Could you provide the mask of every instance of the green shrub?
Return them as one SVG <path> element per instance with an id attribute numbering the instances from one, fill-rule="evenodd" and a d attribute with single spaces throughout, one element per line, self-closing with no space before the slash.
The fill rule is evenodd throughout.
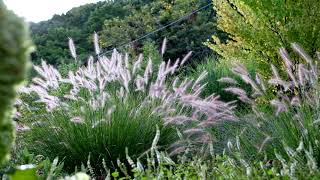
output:
<path id="1" fill-rule="evenodd" d="M 158 48 L 155 43 L 155 42 L 149 39 L 145 41 L 143 47 L 142 46 L 142 51 L 143 55 L 147 57 L 148 58 L 154 59 L 152 60 L 155 62 L 163 61 L 162 60 L 162 58 L 159 52 Z M 158 65 L 160 64 L 159 62 Z"/>
<path id="2" fill-rule="evenodd" d="M 23 21 L 11 12 L 7 10 L 3 2 L 0 1 L 0 68 L 0 162 L 1 162 L 8 157 L 8 153 L 10 149 L 14 139 L 14 127 L 11 120 L 12 116 L 13 103 L 16 96 L 16 89 L 17 85 L 23 81 L 25 77 L 28 63 L 31 44 L 27 30 L 26 26 Z"/>
<path id="3" fill-rule="evenodd" d="M 227 61 L 239 60 L 244 64 L 250 64 L 255 67 L 260 74 L 264 75 L 271 75 L 268 67 L 271 62 L 280 68 L 279 57 L 277 53 L 278 48 L 283 47 L 287 48 L 291 42 L 296 42 L 305 47 L 307 52 L 314 55 L 320 45 L 319 36 L 320 25 L 319 27 L 320 5 L 313 0 L 272 0 L 266 1 L 244 0 L 214 0 L 213 3 L 218 16 L 218 27 L 223 31 L 229 34 L 229 39 L 226 44 L 216 36 L 213 37 L 214 42 L 206 44 L 212 49 L 222 56 Z"/>

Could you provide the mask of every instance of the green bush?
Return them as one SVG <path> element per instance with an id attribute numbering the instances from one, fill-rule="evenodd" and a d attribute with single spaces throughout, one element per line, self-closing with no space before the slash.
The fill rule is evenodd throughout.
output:
<path id="1" fill-rule="evenodd" d="M 161 64 L 162 59 L 161 55 L 159 51 L 159 48 L 157 47 L 155 42 L 149 39 L 145 41 L 143 47 L 142 46 L 142 51 L 143 55 L 147 58 L 151 58 L 153 60 L 155 68 L 156 67 L 160 65 L 158 64 Z"/>
<path id="2" fill-rule="evenodd" d="M 258 72 L 265 76 L 270 75 L 269 64 L 272 63 L 280 67 L 279 57 L 277 53 L 278 48 L 283 47 L 287 48 L 291 42 L 296 42 L 305 47 L 307 52 L 314 55 L 320 45 L 319 37 L 320 25 L 319 27 L 320 5 L 313 0 L 271 0 L 267 1 L 243 0 L 214 0 L 213 3 L 218 16 L 218 27 L 229 35 L 229 39 L 226 43 L 217 36 L 213 37 L 214 42 L 206 44 L 212 49 L 228 61 L 238 60 L 245 64 L 250 64 L 256 68 Z"/>
<path id="3" fill-rule="evenodd" d="M 8 153 L 10 149 L 14 139 L 14 127 L 11 120 L 12 116 L 13 103 L 16 96 L 16 91 L 17 85 L 23 81 L 25 77 L 27 69 L 27 65 L 29 60 L 29 56 L 31 44 L 26 26 L 23 21 L 11 12 L 7 10 L 3 2 L 0 1 L 0 68 L 0 162 L 1 162 L 8 157 Z"/>

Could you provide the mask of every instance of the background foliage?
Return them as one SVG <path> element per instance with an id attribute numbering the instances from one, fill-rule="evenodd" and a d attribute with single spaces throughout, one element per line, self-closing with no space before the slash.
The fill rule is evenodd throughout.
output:
<path id="1" fill-rule="evenodd" d="M 48 63 L 56 65 L 60 64 L 69 63 L 71 59 L 68 53 L 68 49 L 67 45 L 68 37 L 72 37 L 77 45 L 77 51 L 80 60 L 85 61 L 87 53 L 92 52 L 92 34 L 95 30 L 100 36 L 101 40 L 100 44 L 105 51 L 111 50 L 114 48 L 131 51 L 132 56 L 142 52 L 144 44 L 151 41 L 158 45 L 162 42 L 166 36 L 168 39 L 168 47 L 165 55 L 166 59 L 175 59 L 184 55 L 190 51 L 194 51 L 194 56 L 200 58 L 212 52 L 202 43 L 208 39 L 214 34 L 224 39 L 223 34 L 216 29 L 215 17 L 215 13 L 211 5 L 204 9 L 161 31 L 151 35 L 146 38 L 126 46 L 121 46 L 138 38 L 152 31 L 162 27 L 212 2 L 209 0 L 178 0 L 174 1 L 166 0 L 158 0 L 154 1 L 142 0 L 119 0 L 114 2 L 110 1 L 101 2 L 94 4 L 90 4 L 75 8 L 63 15 L 55 15 L 51 20 L 38 23 L 31 23 L 32 36 L 37 47 L 37 51 L 32 56 L 33 62 L 39 63 L 41 59 L 45 59 Z"/>

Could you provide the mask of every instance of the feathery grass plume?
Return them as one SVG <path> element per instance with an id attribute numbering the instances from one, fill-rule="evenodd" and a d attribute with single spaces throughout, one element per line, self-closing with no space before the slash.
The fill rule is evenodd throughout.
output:
<path id="1" fill-rule="evenodd" d="M 290 59 L 289 55 L 285 48 L 280 48 L 279 51 L 280 55 L 284 62 L 287 69 L 288 67 L 288 69 L 292 68 L 293 64 L 291 60 Z"/>
<path id="2" fill-rule="evenodd" d="M 180 64 L 180 66 L 183 66 L 186 62 L 187 60 L 191 58 L 193 52 L 192 51 L 188 52 L 188 53 L 182 60 Z"/>
<path id="3" fill-rule="evenodd" d="M 273 73 L 273 77 L 268 80 L 269 85 L 264 84 L 262 79 L 260 75 L 257 73 L 255 79 L 249 76 L 249 74 L 246 69 L 243 65 L 237 65 L 233 70 L 233 72 L 242 78 L 246 82 L 251 85 L 253 90 L 256 91 L 252 94 L 244 97 L 244 92 L 230 88 L 226 90 L 235 94 L 239 96 L 239 98 L 243 99 L 247 102 L 254 102 L 254 99 L 264 95 L 267 89 L 274 88 L 278 89 L 278 96 L 285 100 L 284 103 L 290 106 L 294 104 L 295 106 L 299 106 L 297 103 L 301 101 L 307 101 L 310 103 L 309 101 L 313 101 L 311 97 L 314 96 L 314 91 L 317 87 L 317 82 L 318 80 L 316 63 L 313 63 L 312 59 L 304 51 L 299 45 L 293 43 L 292 48 L 305 60 L 308 65 L 308 67 L 301 63 L 299 64 L 294 64 L 290 59 L 289 55 L 285 49 L 281 48 L 279 51 L 285 65 L 286 77 L 280 77 L 277 68 L 271 64 L 271 68 Z M 283 103 L 275 103 L 279 101 L 274 100 L 269 102 L 277 108 L 276 113 L 277 115 L 285 110 Z M 297 71 L 292 71 L 293 67 L 297 67 Z M 300 101 L 297 101 L 297 97 L 303 97 Z M 252 97 L 251 101 L 247 100 Z M 298 96 L 294 94 L 298 92 Z"/>
<path id="4" fill-rule="evenodd" d="M 76 49 L 73 41 L 72 38 L 69 38 L 69 39 L 68 43 L 70 52 L 73 58 L 76 59 L 77 58 Z"/>
<path id="5" fill-rule="evenodd" d="M 238 95 L 239 100 L 243 101 L 241 102 L 250 103 L 248 104 L 252 103 L 252 101 L 248 96 L 246 92 L 247 91 L 245 91 L 242 89 L 235 87 L 231 87 L 223 89 L 227 92 L 234 93 L 232 94 Z"/>
<path id="6" fill-rule="evenodd" d="M 94 46 L 96 55 L 99 55 L 100 53 L 99 38 L 98 34 L 95 32 L 94 33 Z"/>
<path id="7" fill-rule="evenodd" d="M 301 104 L 300 98 L 296 96 L 292 98 L 290 104 L 293 106 L 299 107 Z"/>
<path id="8" fill-rule="evenodd" d="M 207 97 L 214 93 L 214 94 L 219 95 L 220 99 L 221 100 L 227 102 L 237 100 L 237 96 L 231 93 L 225 91 L 223 90 L 231 84 L 235 86 L 241 87 L 241 88 L 251 92 L 252 90 L 251 86 L 249 86 L 237 76 L 232 73 L 232 69 L 230 64 L 225 62 L 217 61 L 217 57 L 213 56 L 208 56 L 204 61 L 204 63 L 198 64 L 197 65 L 195 69 L 191 68 L 188 73 L 189 74 L 190 73 L 189 77 L 196 78 L 204 71 L 208 72 L 206 78 L 201 82 L 206 84 L 204 88 L 201 91 L 201 92 L 200 96 L 205 97 Z M 237 105 L 237 109 L 243 109 L 243 107 L 247 105 L 246 104 L 241 102 L 242 101 L 237 101 L 236 103 Z M 237 79 L 236 84 L 230 83 L 228 83 L 231 78 L 232 79 Z M 218 80 L 224 77 L 228 77 L 230 78 L 230 79 L 222 79 L 221 81 Z M 251 68 L 249 67 L 250 74 L 254 73 L 253 72 Z M 225 80 L 228 82 L 225 82 L 221 82 Z M 236 81 L 232 80 L 230 81 Z"/>
<path id="9" fill-rule="evenodd" d="M 222 121 L 232 121 L 236 119 L 236 117 L 233 111 L 234 106 L 230 103 L 225 103 L 219 100 L 217 96 L 213 95 L 209 98 L 203 99 L 199 96 L 198 90 L 200 89 L 195 88 L 200 81 L 205 77 L 206 73 L 202 73 L 204 74 L 196 80 L 191 81 L 185 80 L 179 83 L 175 81 L 176 86 L 174 88 L 175 93 L 171 95 L 166 96 L 167 100 L 164 101 L 168 102 L 158 110 L 162 111 L 165 118 L 166 123 L 170 124 L 174 124 L 178 126 L 182 131 L 183 141 L 178 141 L 171 146 L 171 155 L 173 155 L 188 149 L 193 152 L 199 153 L 198 148 L 196 147 L 206 146 L 206 153 L 210 152 L 209 151 L 209 145 L 213 140 L 212 134 L 207 130 L 213 127 L 217 122 Z M 173 110 L 179 113 L 178 114 L 164 113 Z M 196 112 L 190 117 L 190 112 Z M 196 115 L 196 117 L 191 117 Z"/>
<path id="10" fill-rule="evenodd" d="M 311 78 L 312 82 L 317 82 L 318 78 L 318 70 L 317 66 L 312 59 L 303 49 L 304 48 L 301 48 L 299 44 L 295 43 L 293 43 L 292 46 L 293 50 L 299 55 L 307 62 L 310 67 L 310 72 L 312 72 L 313 77 Z"/>
<path id="11" fill-rule="evenodd" d="M 308 73 L 304 65 L 305 64 L 299 64 L 298 67 L 298 77 L 300 85 L 301 86 L 303 86 L 304 85 L 306 80 L 308 77 Z"/>
<path id="12" fill-rule="evenodd" d="M 265 93 L 267 89 L 266 86 L 266 85 L 263 79 L 260 74 L 257 73 L 256 76 L 255 81 L 256 79 L 257 84 L 260 85 L 261 88 L 264 93 Z"/>
<path id="13" fill-rule="evenodd" d="M 253 79 L 251 79 L 250 75 L 246 67 L 243 65 L 239 63 L 235 63 L 235 65 L 233 69 L 232 67 L 232 71 L 236 74 L 240 76 L 245 83 L 250 84 L 255 94 L 257 94 L 262 95 L 263 93 L 261 91 L 261 87 L 259 87 Z"/>
<path id="14" fill-rule="evenodd" d="M 270 103 L 272 106 L 276 107 L 276 114 L 278 117 L 279 113 L 286 112 L 288 111 L 288 109 L 285 103 L 282 102 L 278 100 L 271 100 Z"/>
<path id="15" fill-rule="evenodd" d="M 74 123 L 79 123 L 80 124 L 84 123 L 84 120 L 80 117 L 73 117 L 70 121 Z"/>
<path id="16" fill-rule="evenodd" d="M 292 49 L 299 55 L 310 65 L 314 64 L 313 63 L 313 59 L 304 51 L 302 47 L 300 47 L 300 45 L 296 43 L 292 43 Z"/>
<path id="17" fill-rule="evenodd" d="M 295 76 L 294 76 L 292 71 L 293 65 L 292 61 L 291 61 L 288 53 L 284 48 L 280 48 L 279 53 L 280 51 L 280 56 L 281 56 L 285 64 L 286 69 L 285 67 L 287 73 L 289 77 L 292 81 L 294 86 L 297 87 L 299 86 Z"/>
<path id="18" fill-rule="evenodd" d="M 237 85 L 239 83 L 237 81 L 232 78 L 228 77 L 223 77 L 219 79 L 218 82 L 226 83 L 231 84 Z"/>
<path id="19" fill-rule="evenodd" d="M 166 50 L 167 44 L 167 38 L 165 37 L 162 44 L 161 51 L 161 55 L 163 56 Z"/>
<path id="20" fill-rule="evenodd" d="M 271 67 L 273 75 L 275 79 L 280 79 L 280 78 L 277 68 L 272 64 L 271 63 Z"/>

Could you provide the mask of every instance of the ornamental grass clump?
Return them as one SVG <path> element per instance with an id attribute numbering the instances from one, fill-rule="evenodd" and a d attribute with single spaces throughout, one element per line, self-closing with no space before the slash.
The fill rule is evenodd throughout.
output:
<path id="1" fill-rule="evenodd" d="M 308 172 L 315 172 L 318 168 L 320 160 L 319 145 L 320 132 L 319 129 L 319 110 L 320 106 L 319 99 L 319 79 L 318 69 L 319 71 L 318 61 L 314 61 L 298 44 L 292 44 L 293 51 L 299 56 L 304 63 L 294 63 L 291 59 L 289 54 L 284 48 L 280 49 L 279 53 L 282 58 L 284 67 L 285 75 L 279 73 L 275 65 L 270 65 L 273 75 L 267 82 L 257 73 L 255 77 L 250 76 L 245 67 L 239 64 L 233 69 L 234 73 L 240 76 L 245 82 L 251 86 L 254 91 L 250 94 L 240 88 L 233 86 L 227 88 L 224 90 L 236 94 L 241 101 L 249 104 L 252 108 L 254 114 L 246 115 L 241 118 L 247 123 L 247 127 L 243 130 L 239 136 L 242 146 L 241 151 L 243 156 L 252 160 L 258 157 L 264 158 L 265 161 L 275 163 L 280 162 L 283 166 L 283 172 L 293 176 L 297 167 L 302 168 Z M 263 111 L 257 104 L 258 99 L 265 96 L 272 97 L 269 101 L 271 111 Z M 274 89 L 273 96 L 268 95 L 268 89 Z"/>
<path id="2" fill-rule="evenodd" d="M 179 66 L 183 65 L 189 56 L 185 57 L 182 61 L 168 62 L 163 61 L 157 68 L 157 72 L 153 72 L 153 63 L 150 58 L 145 62 L 142 55 L 135 61 L 129 60 L 128 55 L 123 55 L 114 50 L 110 58 L 99 55 L 99 47 L 95 39 L 97 58 L 90 57 L 85 67 L 79 67 L 77 71 L 70 71 L 66 77 L 62 76 L 58 70 L 44 62 L 39 66 L 33 66 L 40 76 L 34 78 L 29 86 L 20 89 L 22 96 L 20 110 L 22 114 L 21 122 L 31 130 L 23 131 L 23 142 L 34 152 L 52 158 L 58 157 L 64 159 L 65 165 L 70 171 L 86 162 L 88 155 L 95 164 L 93 168 L 97 173 L 101 167 L 101 162 L 105 161 L 108 168 L 115 169 L 118 157 L 121 161 L 125 156 L 125 148 L 128 148 L 128 155 L 133 158 L 137 158 L 151 147 L 153 137 L 156 131 L 156 126 L 159 126 L 162 135 L 159 141 L 159 146 L 164 149 L 171 145 L 170 150 L 175 154 L 188 147 L 196 148 L 195 143 L 210 142 L 212 138 L 209 133 L 206 133 L 205 128 L 211 125 L 216 121 L 226 119 L 234 119 L 231 105 L 219 101 L 217 97 L 213 95 L 203 100 L 199 95 L 205 86 L 199 83 L 207 74 L 203 73 L 197 80 L 173 78 L 173 75 Z M 176 126 L 192 143 L 183 144 L 181 140 L 172 145 L 176 140 Z M 72 56 L 76 59 L 76 48 L 70 39 L 69 44 Z"/>
<path id="3" fill-rule="evenodd" d="M 121 159 L 125 158 L 125 148 L 129 148 L 129 154 L 135 158 L 150 148 L 157 124 L 161 129 L 163 136 L 159 143 L 164 147 L 174 140 L 174 131 L 170 126 L 164 127 L 161 117 L 151 113 L 158 103 L 149 98 L 146 86 L 150 86 L 149 77 L 152 73 L 152 61 L 150 60 L 146 69 L 141 76 L 142 55 L 134 64 L 129 63 L 128 56 L 123 56 L 115 51 L 110 58 L 100 56 L 94 64 L 94 58 L 90 57 L 85 67 L 80 67 L 76 72 L 70 71 L 67 77 L 62 77 L 58 70 L 44 62 L 39 66 L 33 66 L 40 76 L 34 78 L 29 86 L 20 89 L 23 99 L 20 109 L 22 113 L 21 122 L 31 130 L 23 132 L 23 141 L 31 151 L 53 159 L 57 157 L 63 159 L 67 170 L 72 172 L 76 167 L 80 168 L 81 164 L 87 162 L 88 155 L 98 165 L 93 167 L 98 173 L 102 161 L 106 160 L 108 168 L 114 169 L 118 158 Z M 72 56 L 76 59 L 76 50 L 71 39 L 69 43 Z"/>

